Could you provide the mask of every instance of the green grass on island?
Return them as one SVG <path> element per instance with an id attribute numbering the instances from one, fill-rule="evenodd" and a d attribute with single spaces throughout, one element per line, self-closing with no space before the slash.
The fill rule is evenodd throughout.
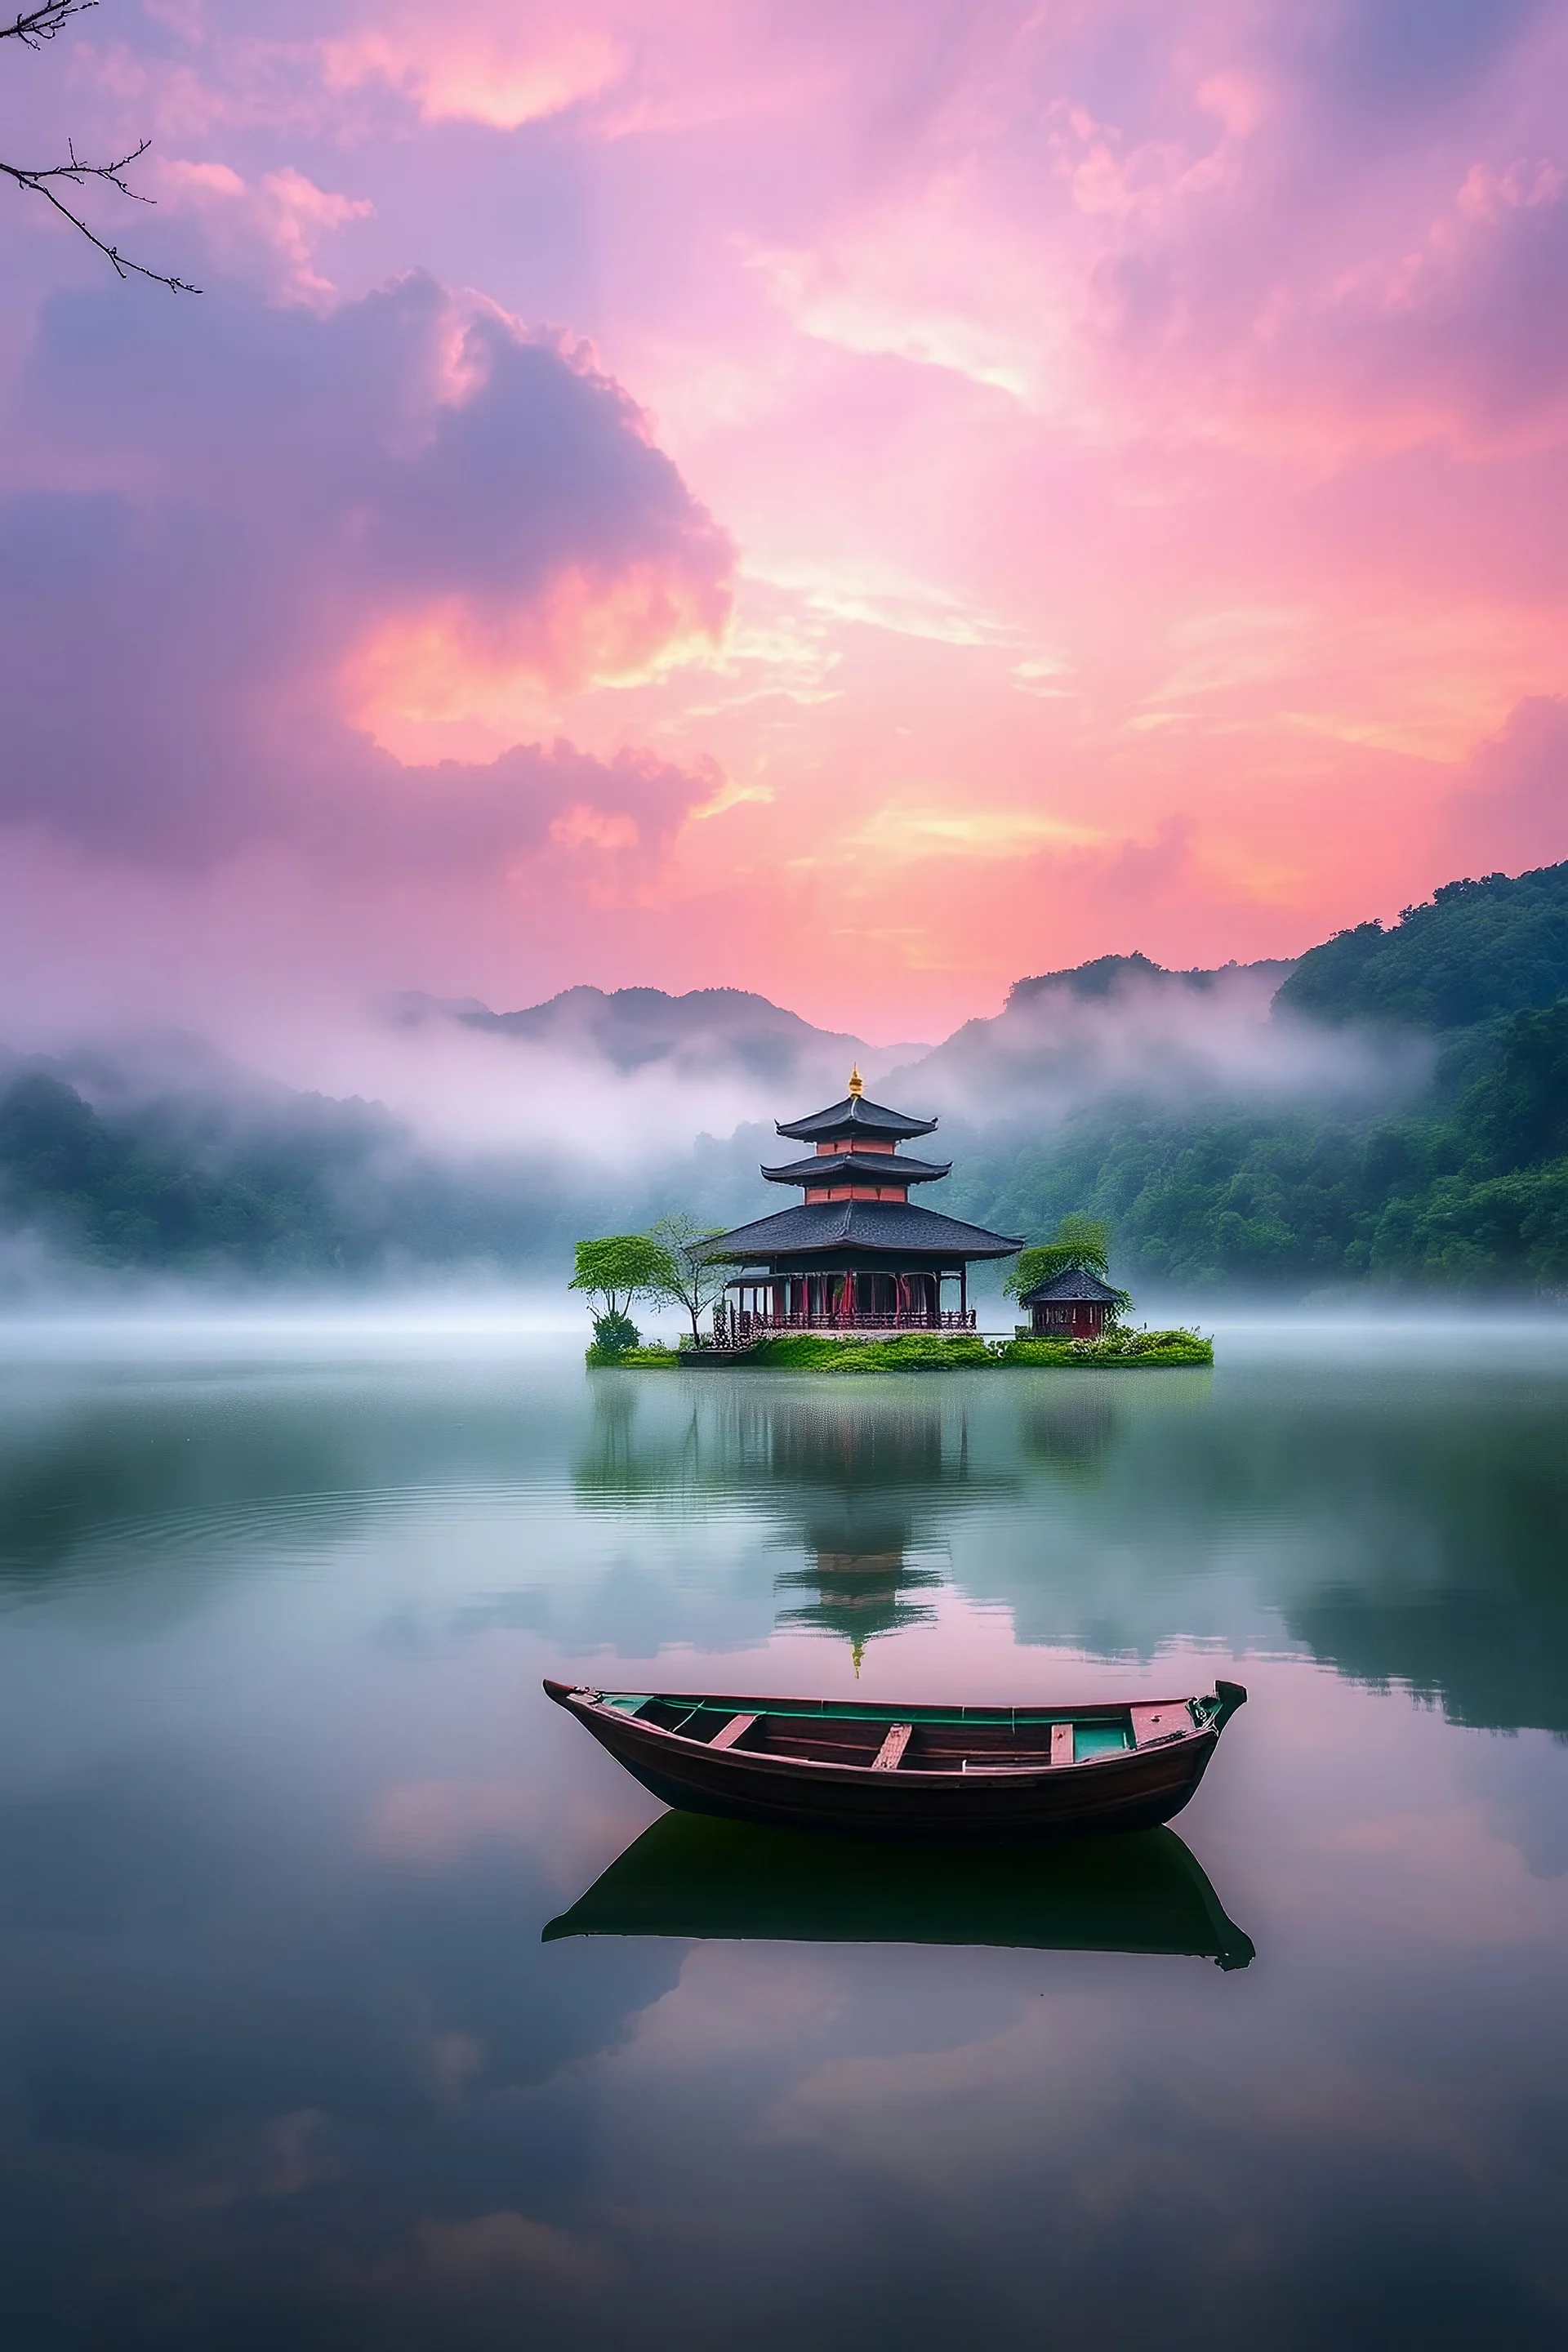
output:
<path id="1" fill-rule="evenodd" d="M 1099 1340 L 1072 1341 L 1038 1338 L 1023 1338 L 999 1343 L 992 1360 L 1007 1366 L 1153 1368 L 1214 1364 L 1214 1340 L 1184 1327 L 1157 1331 L 1112 1331 Z"/>
<path id="2" fill-rule="evenodd" d="M 722 1359 L 724 1369 L 820 1371 L 840 1376 L 881 1372 L 1024 1368 L 1103 1369 L 1211 1366 L 1215 1359 L 1212 1340 L 1184 1328 L 1158 1331 L 1116 1330 L 1095 1341 L 1026 1338 L 991 1341 L 973 1333 L 952 1337 L 911 1331 L 883 1339 L 841 1340 L 800 1331 L 762 1340 L 743 1354 Z M 589 1367 L 674 1370 L 694 1360 L 695 1351 L 652 1344 L 614 1353 L 591 1346 L 585 1355 Z"/>

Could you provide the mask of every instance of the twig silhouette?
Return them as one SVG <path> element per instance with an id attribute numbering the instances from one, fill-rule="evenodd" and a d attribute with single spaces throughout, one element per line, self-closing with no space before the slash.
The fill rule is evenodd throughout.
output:
<path id="1" fill-rule="evenodd" d="M 0 159 L 0 173 L 23 189 L 38 194 L 108 260 L 121 278 L 137 276 L 178 292 L 198 293 L 200 289 L 174 275 L 160 272 L 124 255 L 99 235 L 60 193 L 61 184 L 80 188 L 89 181 L 104 182 L 131 201 L 150 205 L 155 201 L 132 189 L 123 174 L 149 150 L 151 140 L 143 138 L 132 151 L 111 162 L 94 164 L 78 156 L 73 142 L 68 142 L 68 162 L 50 165 L 26 166 Z M 97 5 L 99 0 L 38 0 L 37 5 L 19 13 L 12 23 L 0 22 L 0 39 L 16 38 L 26 47 L 37 49 L 54 38 L 68 21 Z"/>

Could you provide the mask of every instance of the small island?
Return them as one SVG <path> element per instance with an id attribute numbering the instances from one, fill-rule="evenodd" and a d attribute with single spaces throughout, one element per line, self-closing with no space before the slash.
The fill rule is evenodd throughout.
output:
<path id="1" fill-rule="evenodd" d="M 666 1218 L 647 1235 L 619 1235 L 579 1243 L 572 1287 L 587 1292 L 595 1312 L 589 1364 L 644 1369 L 822 1370 L 836 1373 L 1026 1366 L 1152 1367 L 1213 1364 L 1213 1343 L 1193 1330 L 1131 1331 L 1121 1321 L 1131 1301 L 1108 1282 L 1107 1233 L 1081 1219 L 1067 1219 L 1054 1242 L 1037 1246 L 910 1203 L 910 1189 L 945 1179 L 952 1163 L 910 1157 L 900 1147 L 939 1125 L 868 1101 L 857 1068 L 842 1101 L 775 1129 L 781 1137 L 810 1147 L 805 1156 L 760 1171 L 766 1181 L 800 1188 L 798 1204 L 729 1231 L 707 1232 L 683 1217 Z M 981 1333 L 968 1290 L 972 1264 L 1012 1257 L 1018 1261 L 1006 1287 L 1032 1318 L 1010 1335 Z M 684 1310 L 691 1328 L 678 1349 L 643 1342 L 628 1310 L 639 1299 Z"/>

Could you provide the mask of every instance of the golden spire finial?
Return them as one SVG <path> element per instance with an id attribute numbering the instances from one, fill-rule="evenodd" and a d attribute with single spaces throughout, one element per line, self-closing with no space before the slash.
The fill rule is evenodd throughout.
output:
<path id="1" fill-rule="evenodd" d="M 852 1066 L 848 1083 L 848 1095 L 852 1097 L 860 1097 L 863 1094 L 863 1081 L 857 1066 Z"/>

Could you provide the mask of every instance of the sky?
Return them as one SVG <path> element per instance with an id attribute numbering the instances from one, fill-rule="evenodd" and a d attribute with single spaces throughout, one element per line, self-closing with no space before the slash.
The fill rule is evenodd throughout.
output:
<path id="1" fill-rule="evenodd" d="M 89 191 L 93 226 L 202 293 L 125 282 L 36 198 L 7 189 L 0 219 L 0 981 L 10 1038 L 166 1021 L 253 1043 L 410 988 L 516 1007 L 573 984 L 744 987 L 870 1039 L 931 1039 L 999 1005 L 1013 979 L 1133 948 L 1176 967 L 1287 955 L 1452 878 L 1568 857 L 1568 0 L 470 0 L 460 13 L 375 0 L 105 0 L 37 55 L 0 42 L 0 155 L 28 163 L 152 145 L 131 176 L 153 207 Z"/>

